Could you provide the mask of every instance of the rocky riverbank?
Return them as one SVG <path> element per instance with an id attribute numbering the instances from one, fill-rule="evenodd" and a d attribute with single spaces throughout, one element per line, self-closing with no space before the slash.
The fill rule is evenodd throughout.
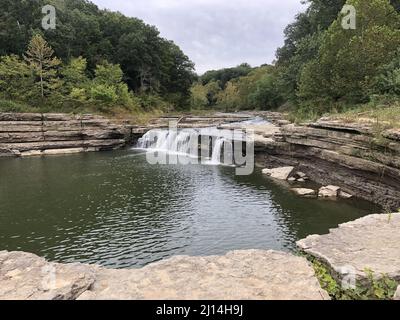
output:
<path id="1" fill-rule="evenodd" d="M 302 125 L 288 124 L 283 120 L 277 125 L 272 124 L 266 129 L 256 131 L 256 160 L 259 165 L 265 168 L 272 168 L 293 166 L 298 171 L 302 172 L 313 181 L 325 186 L 330 185 L 339 186 L 343 192 L 378 204 L 388 211 L 393 210 L 397 211 L 400 207 L 400 131 L 392 129 L 377 133 L 373 123 L 346 123 L 325 118 L 313 123 L 307 123 Z"/>
<path id="2" fill-rule="evenodd" d="M 45 155 L 73 153 L 108 150 L 120 148 L 124 146 L 129 133 L 124 125 L 114 123 L 104 117 L 93 115 L 44 114 L 28 113 L 21 114 L 15 113 L 0 113 L 0 156 L 22 156 Z"/>
<path id="3" fill-rule="evenodd" d="M 224 256 L 196 257 L 176 257 L 149 265 L 141 269 L 114 270 L 92 265 L 51 263 L 32 254 L 20 252 L 0 252 L 0 300 L 8 299 L 25 300 L 93 300 L 100 299 L 149 300 L 170 300 L 175 299 L 194 300 L 238 300 L 243 299 L 254 300 L 314 300 L 329 299 L 328 294 L 320 288 L 311 266 L 306 259 L 285 253 L 272 251 L 249 250 L 231 252 Z"/>
<path id="4" fill-rule="evenodd" d="M 328 292 L 322 289 L 312 265 L 305 257 L 276 251 L 249 250 L 231 252 L 223 256 L 195 257 L 180 256 L 154 263 L 140 269 L 108 269 L 95 265 L 51 263 L 31 253 L 0 251 L 0 300 L 7 299 L 27 300 L 50 299 L 55 300 L 152 299 L 157 300 L 186 299 L 237 300 L 244 299 L 267 300 L 329 300 Z M 349 223 L 344 224 L 324 235 L 312 235 L 298 242 L 298 248 L 310 258 L 320 261 L 337 282 L 338 286 L 354 283 L 358 286 L 372 286 L 370 277 L 372 273 L 376 286 L 383 277 L 392 281 L 392 292 L 384 292 L 389 298 L 400 299 L 400 286 L 395 295 L 397 285 L 400 281 L 400 250 L 398 244 L 400 240 L 400 213 L 389 215 L 371 215 Z M 385 289 L 388 282 L 381 289 Z"/>

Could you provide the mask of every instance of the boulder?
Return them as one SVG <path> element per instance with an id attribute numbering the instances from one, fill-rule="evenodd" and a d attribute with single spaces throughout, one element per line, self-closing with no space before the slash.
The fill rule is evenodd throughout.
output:
<path id="1" fill-rule="evenodd" d="M 316 196 L 316 191 L 311 189 L 301 188 L 295 188 L 291 190 L 296 193 L 298 195 L 304 197 L 312 197 Z"/>
<path id="2" fill-rule="evenodd" d="M 386 214 L 380 214 L 370 215 L 352 222 L 342 224 L 338 228 L 330 230 L 330 233 L 325 235 L 312 235 L 304 239 L 297 242 L 297 246 L 304 252 L 322 261 L 330 268 L 334 275 L 339 281 L 349 279 L 349 275 L 353 275 L 356 280 L 363 281 L 367 281 L 368 275 L 365 270 L 371 270 L 377 278 L 386 275 L 400 283 L 400 231 L 400 213 L 390 215 Z"/>
<path id="3" fill-rule="evenodd" d="M 283 180 L 287 180 L 293 171 L 294 169 L 294 167 L 279 167 L 281 168 L 269 169 L 265 169 L 261 172 L 264 174 L 276 179 Z"/>
<path id="4" fill-rule="evenodd" d="M 306 176 L 306 174 L 302 172 L 296 172 L 294 175 L 295 178 L 300 179 L 304 179 Z"/>
<path id="5" fill-rule="evenodd" d="M 339 193 L 339 197 L 345 199 L 349 199 L 353 198 L 353 195 L 350 194 L 345 192 L 342 190 L 340 190 Z"/>
<path id="6" fill-rule="evenodd" d="M 340 189 L 340 187 L 329 185 L 331 186 L 328 186 L 320 188 L 319 193 L 318 192 L 319 197 L 328 198 L 334 198 L 338 197 Z"/>
<path id="7" fill-rule="evenodd" d="M 71 300 L 75 299 L 92 285 L 95 280 L 95 273 L 93 267 L 79 264 L 71 264 L 67 265 L 55 263 L 49 263 L 44 259 L 32 254 L 21 252 L 12 252 L 0 251 L 0 300 Z"/>

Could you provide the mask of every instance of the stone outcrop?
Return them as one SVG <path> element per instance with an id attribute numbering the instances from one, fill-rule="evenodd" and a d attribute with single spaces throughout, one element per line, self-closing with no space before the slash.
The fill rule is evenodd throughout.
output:
<path id="1" fill-rule="evenodd" d="M 287 180 L 293 171 L 294 169 L 294 167 L 279 167 L 281 168 L 268 169 L 264 169 L 262 172 L 262 173 L 275 179 L 282 180 Z"/>
<path id="2" fill-rule="evenodd" d="M 305 258 L 273 251 L 249 250 L 231 252 L 224 256 L 196 257 L 176 257 L 149 265 L 141 269 L 123 270 L 107 269 L 97 266 L 49 263 L 35 255 L 18 252 L 0 252 L 0 299 L 78 299 L 82 300 L 103 299 L 149 299 L 160 300 L 183 299 L 234 300 L 245 299 L 312 300 L 329 299 L 328 293 L 321 289 L 312 268 Z"/>
<path id="3" fill-rule="evenodd" d="M 312 180 L 322 185 L 335 185 L 340 186 L 342 192 L 349 195 L 353 195 L 376 203 L 388 209 L 395 210 L 400 209 L 400 130 L 396 129 L 383 130 L 378 134 L 372 122 L 348 123 L 338 120 L 333 120 L 326 117 L 314 123 L 308 123 L 300 125 L 291 124 L 280 127 L 278 131 L 266 139 L 256 138 L 256 161 L 261 167 L 273 168 L 287 166 L 292 166 L 304 173 Z M 263 137 L 262 132 L 257 137 Z"/>
<path id="4" fill-rule="evenodd" d="M 339 228 L 331 230 L 329 234 L 325 235 L 312 235 L 297 243 L 298 247 L 304 252 L 318 259 L 327 265 L 332 270 L 339 281 L 348 276 L 350 271 L 353 270 L 356 279 L 364 282 L 367 278 L 366 270 L 371 270 L 377 278 L 384 274 L 395 280 L 400 282 L 400 214 L 378 214 L 368 216 L 355 221 L 340 225 Z"/>
<path id="5" fill-rule="evenodd" d="M 316 194 L 315 190 L 311 189 L 303 188 L 293 188 L 292 191 L 296 194 L 302 197 L 315 197 L 316 195 Z"/>
<path id="6" fill-rule="evenodd" d="M 330 186 L 321 187 L 319 190 L 318 196 L 324 198 L 336 198 L 339 196 L 340 188 L 340 187 L 330 185 Z"/>
<path id="7" fill-rule="evenodd" d="M 22 114 L 14 113 L 0 113 L 0 156 L 19 156 L 42 155 L 65 153 L 75 153 L 79 152 L 109 150 L 119 148 L 125 145 L 127 131 L 125 125 L 115 124 L 101 116 L 89 115 L 47 114 L 42 114 L 26 113 Z"/>
<path id="8" fill-rule="evenodd" d="M 2 251 L 0 254 L 0 301 L 5 299 L 12 300 L 72 300 L 77 298 L 91 286 L 95 280 L 95 273 L 93 267 L 77 264 L 66 265 L 48 262 L 44 259 L 32 254 L 20 252 L 8 252 Z"/>

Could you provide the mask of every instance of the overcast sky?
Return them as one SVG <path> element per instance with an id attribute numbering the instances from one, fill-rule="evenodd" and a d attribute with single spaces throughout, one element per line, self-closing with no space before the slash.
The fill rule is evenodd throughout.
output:
<path id="1" fill-rule="evenodd" d="M 283 30 L 288 23 L 292 22 L 296 13 L 305 10 L 300 0 L 91 0 L 101 8 L 105 8 L 115 11 L 119 11 L 128 16 L 137 17 L 158 28 L 162 36 L 175 42 L 196 65 L 197 72 L 202 73 L 208 70 L 234 66 L 247 62 L 254 66 L 273 62 L 276 49 L 283 44 Z"/>

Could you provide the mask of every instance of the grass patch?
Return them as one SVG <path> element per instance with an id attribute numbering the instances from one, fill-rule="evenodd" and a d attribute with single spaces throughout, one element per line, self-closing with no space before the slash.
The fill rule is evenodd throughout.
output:
<path id="1" fill-rule="evenodd" d="M 316 276 L 318 279 L 322 288 L 327 291 L 333 300 L 392 300 L 398 287 L 398 283 L 386 275 L 383 274 L 378 278 L 371 269 L 367 269 L 364 271 L 367 276 L 366 283 L 357 283 L 355 289 L 344 289 L 336 280 L 328 267 L 317 259 L 308 257 L 312 264 L 315 271 Z"/>

